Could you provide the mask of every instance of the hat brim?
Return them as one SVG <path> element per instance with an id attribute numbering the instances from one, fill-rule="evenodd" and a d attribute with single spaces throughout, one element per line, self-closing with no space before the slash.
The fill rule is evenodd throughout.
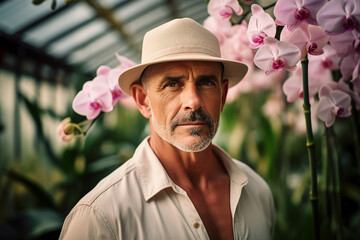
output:
<path id="1" fill-rule="evenodd" d="M 246 75 L 248 68 L 246 65 L 240 62 L 225 59 L 211 56 L 207 55 L 195 54 L 176 54 L 174 55 L 168 56 L 150 62 L 137 65 L 130 68 L 121 73 L 118 80 L 119 85 L 123 92 L 131 96 L 131 86 L 134 82 L 138 81 L 146 67 L 159 63 L 173 62 L 182 61 L 199 61 L 218 62 L 223 64 L 224 70 L 223 77 L 229 81 L 229 88 L 237 84 Z"/>

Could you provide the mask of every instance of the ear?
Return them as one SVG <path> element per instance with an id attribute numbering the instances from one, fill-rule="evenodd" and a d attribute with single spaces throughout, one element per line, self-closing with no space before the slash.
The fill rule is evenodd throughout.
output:
<path id="1" fill-rule="evenodd" d="M 225 78 L 222 82 L 222 100 L 221 98 L 222 102 L 221 110 L 222 112 L 225 105 L 227 94 L 228 93 L 229 81 L 226 79 Z"/>
<path id="2" fill-rule="evenodd" d="M 131 86 L 131 94 L 137 106 L 137 107 L 141 113 L 145 118 L 150 118 L 151 116 L 151 109 L 147 93 L 145 89 L 141 84 L 136 83 Z"/>

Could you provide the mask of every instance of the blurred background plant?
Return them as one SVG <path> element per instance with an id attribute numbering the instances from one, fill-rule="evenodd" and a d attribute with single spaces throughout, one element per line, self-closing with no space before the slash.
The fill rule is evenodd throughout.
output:
<path id="1" fill-rule="evenodd" d="M 0 239 L 57 239 L 65 216 L 81 197 L 94 187 L 100 180 L 131 157 L 136 147 L 149 132 L 148 123 L 128 100 L 120 99 L 118 103 L 114 103 L 112 111 L 104 114 L 92 115 L 96 120 L 88 132 L 91 121 L 75 113 L 71 108 L 75 94 L 83 89 L 82 85 L 89 80 L 103 75 L 104 71 L 99 70 L 99 65 L 108 65 L 117 68 L 126 65 L 117 61 L 112 52 L 110 62 L 96 65 L 90 73 L 84 73 L 84 65 L 76 65 L 71 70 L 61 71 L 60 77 L 52 72 L 42 73 L 29 77 L 26 71 L 20 72 L 8 67 L 7 53 L 3 48 L 0 77 L 1 163 L 0 174 Z M 297 97 L 291 101 L 283 93 L 283 84 L 291 77 L 299 73 L 278 72 L 267 76 L 253 65 L 255 51 L 249 48 L 249 40 L 244 38 L 247 33 L 247 25 L 235 25 L 245 19 L 248 23 L 251 16 L 251 4 L 256 3 L 270 7 L 265 11 L 273 17 L 274 1 L 239 1 L 243 13 L 230 11 L 228 25 L 220 27 L 223 33 L 233 22 L 238 34 L 217 35 L 222 43 L 222 54 L 230 58 L 244 61 L 251 66 L 248 76 L 230 91 L 227 104 L 222 114 L 220 128 L 214 142 L 222 147 L 233 157 L 245 162 L 263 176 L 272 189 L 276 206 L 276 222 L 274 239 L 313 239 L 314 235 L 312 212 L 309 193 L 311 176 L 306 146 L 306 127 L 302 106 L 302 100 Z M 312 120 L 317 161 L 320 222 L 321 239 L 357 239 L 360 234 L 360 197 L 359 112 L 354 101 L 351 116 L 346 118 L 337 118 L 332 126 L 328 127 L 316 117 L 318 94 L 314 92 L 316 101 L 312 101 Z M 70 117 L 69 123 L 85 123 L 86 137 L 66 139 L 70 142 L 62 142 L 57 137 L 57 126 L 65 117 Z M 200 1 L 202 17 L 198 21 L 208 27 L 211 20 L 208 15 L 206 2 Z M 49 0 L 45 1 L 32 1 L 38 8 L 49 2 L 51 8 L 63 9 L 64 5 Z M 20 66 L 26 59 L 24 49 L 20 48 L 15 56 Z M 342 74 L 338 68 L 331 71 L 332 79 L 339 80 Z M 69 132 L 83 135 L 83 131 L 71 126 Z M 87 0 L 98 8 L 98 15 L 102 12 L 96 2 Z M 179 1 L 169 1 L 176 7 Z M 188 13 L 183 12 L 184 16 L 195 17 Z M 140 60 L 128 54 L 129 59 Z M 319 78 L 327 78 L 324 72 Z M 13 103 L 7 99 L 16 99 Z"/>

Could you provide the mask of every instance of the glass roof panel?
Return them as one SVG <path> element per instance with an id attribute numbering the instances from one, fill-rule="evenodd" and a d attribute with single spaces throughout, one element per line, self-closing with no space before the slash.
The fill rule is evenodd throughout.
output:
<path id="1" fill-rule="evenodd" d="M 87 19 L 94 17 L 95 15 L 94 11 L 85 4 L 83 3 L 78 3 L 70 8 L 70 9 L 55 16 L 37 27 L 30 30 L 26 32 L 24 39 L 27 42 L 38 47 L 44 45 L 48 39 L 49 39 L 54 35 L 60 32 L 63 32 L 75 25 Z"/>
<path id="2" fill-rule="evenodd" d="M 10 0 L 4 2 L 0 4 L 0 29 L 4 29 L 8 33 L 12 34 L 16 32 L 26 26 L 30 23 L 51 12 L 51 1 L 47 1 L 42 4 L 38 5 L 33 5 L 31 0 Z M 64 1 L 58 1 L 58 8 L 64 5 Z"/>
<path id="3" fill-rule="evenodd" d="M 144 11 L 142 10 L 149 9 L 149 11 L 152 7 L 153 6 L 160 2 L 163 2 L 163 4 L 166 4 L 166 1 L 162 0 L 149 0 L 147 1 L 133 1 L 125 6 L 116 10 L 114 13 L 116 19 L 127 22 L 126 21 L 127 19 L 136 16 L 138 16 L 138 13 Z"/>
<path id="4" fill-rule="evenodd" d="M 108 46 L 117 42 L 120 44 L 119 35 L 116 31 L 111 31 L 106 34 L 102 37 L 82 48 L 76 51 L 72 54 L 70 55 L 68 59 L 70 63 L 74 63 L 78 64 L 87 60 L 93 57 L 93 55 L 100 51 L 104 49 Z"/>
<path id="5" fill-rule="evenodd" d="M 169 7 L 166 5 L 160 5 L 160 6 L 154 9 L 150 9 L 147 13 L 137 17 L 137 18 L 127 24 L 126 26 L 129 31 L 133 33 L 138 33 L 139 30 L 144 29 L 144 26 L 160 21 L 158 25 L 171 19 L 172 19 L 169 12 Z"/>
<path id="6" fill-rule="evenodd" d="M 87 39 L 92 37 L 102 32 L 106 29 L 108 25 L 105 21 L 101 20 L 98 20 L 91 23 L 85 27 L 80 29 L 79 30 L 72 33 L 63 38 L 59 41 L 56 42 L 49 47 L 49 53 L 53 54 L 59 57 L 63 57 L 64 53 L 75 46 L 80 44 L 86 41 Z"/>

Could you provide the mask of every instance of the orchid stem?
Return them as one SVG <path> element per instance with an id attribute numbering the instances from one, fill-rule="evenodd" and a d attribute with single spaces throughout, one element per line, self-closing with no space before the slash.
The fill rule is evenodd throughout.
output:
<path id="1" fill-rule="evenodd" d="M 306 139 L 307 139 L 306 143 L 309 161 L 310 170 L 311 174 L 310 191 L 310 200 L 312 204 L 313 215 L 314 225 L 315 239 L 318 240 L 320 239 L 319 213 L 318 208 L 318 196 L 317 179 L 317 175 L 315 153 L 315 145 L 312 128 L 311 119 L 311 107 L 309 99 L 308 78 L 308 65 L 309 61 L 308 61 L 307 54 L 301 61 L 302 68 L 303 84 L 303 97 L 304 101 L 303 106 L 306 124 Z"/>
<path id="2" fill-rule="evenodd" d="M 85 137 L 88 131 L 89 131 L 92 126 L 96 121 L 98 119 L 103 115 L 103 112 L 100 112 L 100 113 L 96 118 L 92 120 L 86 130 L 85 129 L 83 133 L 84 135 Z"/>

